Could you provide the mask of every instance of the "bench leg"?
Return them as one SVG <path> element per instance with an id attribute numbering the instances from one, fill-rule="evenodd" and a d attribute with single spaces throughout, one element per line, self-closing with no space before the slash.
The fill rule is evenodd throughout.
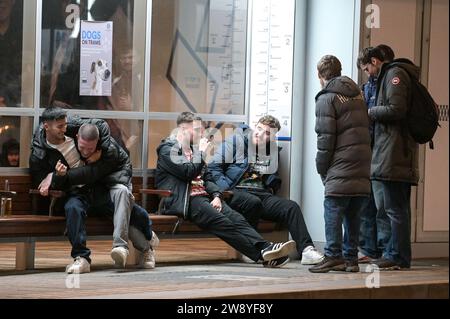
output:
<path id="1" fill-rule="evenodd" d="M 17 243 L 16 246 L 16 270 L 30 270 L 34 269 L 35 251 L 35 241 L 33 240 L 29 240 L 31 241 Z"/>

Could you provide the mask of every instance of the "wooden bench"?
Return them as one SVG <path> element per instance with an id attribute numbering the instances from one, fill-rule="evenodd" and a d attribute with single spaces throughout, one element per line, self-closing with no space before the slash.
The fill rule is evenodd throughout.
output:
<path id="1" fill-rule="evenodd" d="M 15 192 L 12 207 L 13 215 L 0 218 L 0 243 L 16 243 L 16 270 L 34 269 L 35 245 L 36 241 L 55 241 L 68 240 L 64 235 L 65 229 L 65 218 L 61 212 L 54 211 L 57 198 L 61 196 L 61 192 L 52 191 L 52 200 L 44 198 L 32 191 L 31 177 L 27 175 L 21 176 L 0 176 L 0 185 L 4 185 L 6 179 L 8 179 L 11 192 Z M 149 177 L 145 186 L 142 177 L 133 177 L 133 193 L 137 204 L 144 205 L 150 215 L 153 230 L 161 238 L 196 237 L 212 236 L 204 232 L 195 225 L 176 216 L 159 215 L 159 198 L 171 195 L 168 191 L 157 190 L 153 189 L 154 182 L 153 177 Z M 97 239 L 110 240 L 113 232 L 113 223 L 104 218 L 92 216 L 86 219 L 86 227 L 89 240 Z M 287 231 L 280 229 L 276 223 L 261 221 L 258 226 L 258 230 L 267 240 L 276 241 L 285 240 L 289 237 Z M 131 243 L 128 264 L 135 264 L 137 255 Z M 239 254 L 231 246 L 227 254 L 231 258 L 237 258 Z M 1 196 L 7 196 L 6 192 Z"/>

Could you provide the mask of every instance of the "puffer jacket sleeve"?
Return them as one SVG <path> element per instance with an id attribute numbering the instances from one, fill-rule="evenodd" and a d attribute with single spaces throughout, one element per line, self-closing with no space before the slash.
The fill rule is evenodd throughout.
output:
<path id="1" fill-rule="evenodd" d="M 320 96 L 316 103 L 316 123 L 315 130 L 317 134 L 317 146 L 316 165 L 317 171 L 323 179 L 326 176 L 334 155 L 337 135 L 336 118 L 336 111 L 333 105 L 335 94 L 325 94 Z"/>
<path id="2" fill-rule="evenodd" d="M 217 185 L 221 190 L 228 190 L 233 185 L 233 181 L 226 174 L 227 168 L 229 164 L 226 163 L 230 161 L 225 159 L 233 159 L 233 138 L 228 138 L 218 147 L 214 155 L 212 161 L 208 165 L 208 171 L 210 172 L 212 179 Z"/>
<path id="3" fill-rule="evenodd" d="M 386 72 L 386 74 L 382 81 L 382 85 L 381 89 L 386 91 L 379 93 L 388 98 L 387 99 L 385 105 L 378 105 L 371 108 L 369 112 L 369 117 L 373 120 L 380 122 L 389 122 L 398 121 L 404 119 L 406 116 L 408 105 L 408 95 L 410 84 L 410 79 L 406 71 L 399 68 L 392 68 Z"/>
<path id="4" fill-rule="evenodd" d="M 187 160 L 185 156 L 178 154 L 179 148 L 166 144 L 161 147 L 159 151 L 158 161 L 158 165 L 164 170 L 169 173 L 186 182 L 189 182 L 201 174 L 204 163 L 202 159 L 202 155 L 198 152 L 194 153 L 194 158 L 192 162 Z"/>
<path id="5" fill-rule="evenodd" d="M 73 116 L 68 119 L 66 135 L 72 138 L 75 138 L 78 131 L 81 126 L 86 123 L 96 125 L 99 130 L 100 139 L 98 144 L 103 150 L 107 150 L 110 145 L 110 130 L 109 126 L 107 122 L 101 119 L 82 119 L 77 116 Z"/>

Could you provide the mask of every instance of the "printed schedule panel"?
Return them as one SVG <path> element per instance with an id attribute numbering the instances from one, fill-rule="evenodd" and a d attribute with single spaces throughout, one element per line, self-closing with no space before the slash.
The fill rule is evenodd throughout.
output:
<path id="1" fill-rule="evenodd" d="M 250 77 L 250 124 L 254 126 L 259 118 L 268 114 L 275 116 L 280 121 L 282 128 L 278 135 L 279 140 L 290 140 L 291 136 L 292 85 L 293 77 L 294 24 L 295 20 L 295 0 L 259 0 L 253 5 L 252 12 L 251 52 Z"/>

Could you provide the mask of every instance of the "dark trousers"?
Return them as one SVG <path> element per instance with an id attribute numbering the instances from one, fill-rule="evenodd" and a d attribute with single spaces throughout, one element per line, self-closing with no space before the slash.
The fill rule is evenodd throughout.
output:
<path id="1" fill-rule="evenodd" d="M 324 202 L 325 235 L 326 235 L 325 255 L 334 258 L 343 258 L 348 261 L 357 261 L 358 256 L 359 218 L 360 212 L 363 207 L 367 197 L 344 197 L 326 196 Z M 342 226 L 344 226 L 344 238 L 342 235 Z"/>
<path id="2" fill-rule="evenodd" d="M 385 211 L 378 212 L 375 203 L 373 193 L 372 191 L 370 196 L 365 203 L 364 207 L 361 212 L 360 219 L 360 223 L 359 246 L 360 250 L 364 255 L 374 259 L 380 258 L 385 250 L 389 242 L 391 236 L 390 221 Z"/>
<path id="3" fill-rule="evenodd" d="M 294 201 L 282 198 L 265 191 L 258 192 L 254 191 L 250 192 L 234 189 L 233 196 L 228 202 L 231 208 L 241 213 L 252 225 L 256 226 L 259 219 L 273 221 L 287 227 L 293 239 L 296 243 L 298 252 L 301 258 L 303 250 L 309 246 L 314 246 L 306 225 L 299 205 Z"/>
<path id="4" fill-rule="evenodd" d="M 92 196 L 82 194 L 70 195 L 64 207 L 66 219 L 66 227 L 67 235 L 72 246 L 71 255 L 74 258 L 80 256 L 91 262 L 90 255 L 91 253 L 86 244 L 87 237 L 85 221 L 88 215 L 100 215 L 105 216 L 112 221 L 114 213 L 114 207 L 111 201 L 107 202 L 103 201 L 96 203 Z M 151 240 L 152 234 L 152 223 L 148 216 L 147 211 L 138 205 L 134 204 L 131 212 L 130 221 L 130 225 L 134 226 L 143 233 L 147 240 Z"/>
<path id="5" fill-rule="evenodd" d="M 200 228 L 213 234 L 223 240 L 238 251 L 255 261 L 261 260 L 261 250 L 269 246 L 271 244 L 263 239 L 249 224 L 243 216 L 233 210 L 224 202 L 222 202 L 222 211 L 218 212 L 215 208 L 211 206 L 209 197 L 201 196 L 190 197 L 189 219 Z"/>
<path id="6" fill-rule="evenodd" d="M 372 181 L 373 190 L 375 201 L 378 211 L 384 212 L 390 218 L 391 232 L 391 236 L 387 246 L 383 253 L 383 257 L 394 262 L 402 267 L 409 268 L 411 263 L 411 217 L 410 204 L 411 184 L 400 182 L 378 181 Z"/>

